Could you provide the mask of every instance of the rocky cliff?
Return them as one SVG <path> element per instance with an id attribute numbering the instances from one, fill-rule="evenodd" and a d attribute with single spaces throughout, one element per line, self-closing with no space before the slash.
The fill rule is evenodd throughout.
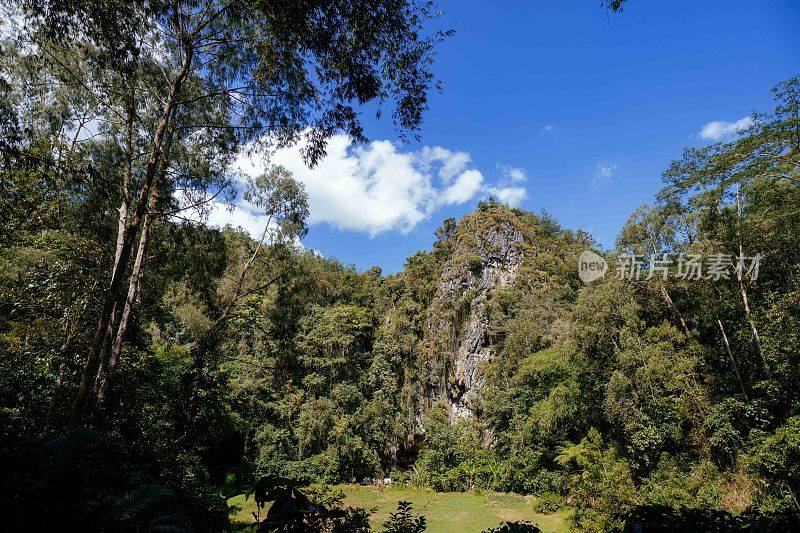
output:
<path id="1" fill-rule="evenodd" d="M 437 349 L 444 360 L 445 375 L 431 395 L 431 401 L 443 401 L 450 405 L 450 419 L 470 418 L 474 415 L 476 400 L 485 384 L 485 368 L 494 356 L 486 302 L 497 288 L 513 284 L 524 256 L 523 234 L 520 221 L 506 210 L 473 213 L 462 219 L 455 236 L 451 257 L 444 268 L 429 312 L 427 336 L 438 339 Z"/>

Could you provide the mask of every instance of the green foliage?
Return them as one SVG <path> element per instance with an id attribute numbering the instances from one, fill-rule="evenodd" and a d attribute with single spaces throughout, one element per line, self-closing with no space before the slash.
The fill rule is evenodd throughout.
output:
<path id="1" fill-rule="evenodd" d="M 312 492 L 308 494 L 300 490 L 299 486 L 289 479 L 271 476 L 267 476 L 258 480 L 250 491 L 257 505 L 258 512 L 254 513 L 254 517 L 259 524 L 259 531 L 268 532 L 297 532 L 314 531 L 332 533 L 346 532 L 367 533 L 371 530 L 368 519 L 370 513 L 361 508 L 343 507 L 341 503 L 342 496 L 338 494 L 329 494 L 324 491 L 320 493 Z M 271 504 L 265 518 L 261 520 L 260 511 L 266 507 L 267 503 Z"/>
<path id="2" fill-rule="evenodd" d="M 645 469 L 655 461 L 664 449 L 673 449 L 681 440 L 691 439 L 678 424 L 683 423 L 688 429 L 701 423 L 708 404 L 703 398 L 704 392 L 699 382 L 698 369 L 700 364 L 699 347 L 687 344 L 683 336 L 673 326 L 663 325 L 646 331 L 641 339 L 637 333 L 624 330 L 621 337 L 621 348 L 618 354 L 617 370 L 609 377 L 605 402 L 606 412 L 610 420 L 626 438 L 629 443 L 628 451 L 636 467 Z"/>
<path id="3" fill-rule="evenodd" d="M 537 512 L 548 513 L 552 513 L 558 511 L 566 506 L 566 501 L 564 497 L 559 494 L 551 492 L 540 492 L 538 499 L 534 504 L 534 508 Z"/>
<path id="4" fill-rule="evenodd" d="M 484 448 L 481 444 L 482 437 L 480 429 L 464 421 L 454 424 L 449 421 L 444 406 L 440 405 L 431 410 L 424 421 L 425 435 L 425 447 L 420 453 L 415 465 L 416 473 L 414 479 L 416 483 L 433 488 L 438 491 L 465 491 L 478 489 L 487 490 L 494 487 L 498 474 L 499 462 L 495 452 Z"/>
<path id="5" fill-rule="evenodd" d="M 721 471 L 713 464 L 708 462 L 694 463 L 690 457 L 682 456 L 674 457 L 664 453 L 654 470 L 642 484 L 642 488 L 645 492 L 645 500 L 648 504 L 661 505 L 674 508 L 689 507 L 696 507 L 710 509 L 719 509 L 725 489 Z"/>
<path id="6" fill-rule="evenodd" d="M 405 501 L 399 501 L 396 512 L 390 513 L 390 518 L 383 525 L 385 533 L 421 533 L 427 529 L 425 516 L 415 516 L 413 513 L 412 503 Z"/>
<path id="7" fill-rule="evenodd" d="M 757 445 L 753 451 L 753 458 L 750 466 L 763 477 L 779 500 L 784 500 L 784 504 L 791 509 L 800 512 L 797 495 L 800 490 L 800 417 L 792 417 L 782 426 L 777 429 L 774 434 L 765 437 Z"/>
<path id="8" fill-rule="evenodd" d="M 484 533 L 540 533 L 541 531 L 538 527 L 528 522 L 506 522 L 500 526 L 486 530 Z"/>
<path id="9" fill-rule="evenodd" d="M 613 277 L 583 286 L 574 271 L 578 255 L 596 244 L 584 233 L 565 229 L 546 214 L 535 215 L 488 199 L 460 220 L 445 220 L 430 251 L 416 252 L 397 275 L 385 276 L 376 268 L 362 272 L 294 246 L 306 232 L 309 213 L 305 192 L 283 167 L 273 167 L 249 182 L 243 197 L 270 220 L 256 240 L 244 230 L 180 222 L 187 201 L 200 211 L 213 199 L 232 195 L 230 165 L 242 143 L 264 138 L 285 146 L 305 136 L 306 158 L 313 163 L 324 154 L 325 140 L 342 129 L 356 140 L 364 138 L 356 107 L 371 101 L 394 103 L 397 129 L 410 136 L 419 128 L 433 79 L 429 67 L 438 36 L 421 31 L 435 13 L 430 2 L 378 2 L 232 3 L 197 2 L 188 13 L 140 2 L 68 3 L 25 1 L 27 47 L 12 41 L 0 43 L 0 404 L 1 495 L 13 529 L 122 530 L 225 530 L 229 511 L 216 487 L 253 482 L 259 510 L 270 506 L 262 530 L 369 531 L 367 511 L 341 505 L 341 496 L 300 486 L 392 479 L 440 491 L 510 491 L 534 496 L 536 509 L 552 512 L 568 506 L 577 529 L 596 532 L 669 524 L 710 530 L 797 522 L 800 466 L 800 237 L 800 81 L 795 77 L 775 86 L 776 107 L 730 141 L 686 150 L 664 173 L 666 186 L 653 203 L 635 210 L 617 239 L 616 252 L 763 255 L 758 279 L 619 281 Z M 471 415 L 455 412 L 452 401 L 464 394 L 453 375 L 466 331 L 477 308 L 485 314 Z M 384 527 L 389 531 L 423 531 L 426 521 L 403 502 Z M 490 531 L 536 531 L 533 525 L 507 523 Z M 77 142 L 88 121 L 102 123 L 94 137 Z M 513 255 L 514 269 L 491 278 L 490 271 Z M 134 242 L 140 242 L 146 267 L 136 275 Z M 111 291 L 110 273 L 117 260 L 123 283 Z M 82 393 L 95 409 L 69 409 Z M 98 430 L 65 429 L 69 418 Z M 176 79 L 185 60 L 202 63 Z M 121 227 L 125 260 L 113 244 Z M 179 99 L 166 104 L 151 95 L 164 93 Z M 151 226 L 136 221 L 149 209 Z M 153 132 L 171 131 L 168 142 Z"/>
<path id="10" fill-rule="evenodd" d="M 658 505 L 636 507 L 626 518 L 623 531 L 627 533 L 637 531 L 669 532 L 674 531 L 702 531 L 713 532 L 746 531 L 790 531 L 793 525 L 791 519 L 785 516 L 775 515 L 765 515 L 749 513 L 741 516 L 734 516 L 724 511 L 704 509 L 681 508 L 677 509 Z"/>
<path id="11" fill-rule="evenodd" d="M 4 439 L 2 445 L 4 453 L 13 453 L 17 462 L 5 464 L 0 492 L 4 502 L 14 505 L 4 519 L 11 529 L 32 531 L 49 529 L 55 523 L 65 530 L 87 530 L 99 528 L 118 531 L 161 530 L 182 531 L 213 530 L 227 523 L 227 506 L 217 504 L 216 509 L 210 504 L 205 513 L 196 507 L 191 494 L 184 491 L 177 493 L 166 486 L 152 483 L 153 477 L 140 465 L 132 461 L 132 456 L 116 442 L 110 441 L 95 431 L 80 429 L 41 441 L 32 442 Z M 41 503 L 38 513 L 30 513 L 26 503 L 33 498 Z"/>
<path id="12" fill-rule="evenodd" d="M 573 504 L 573 521 L 576 527 L 584 531 L 611 531 L 620 529 L 627 513 L 637 504 L 638 496 L 629 464 L 620 458 L 613 447 L 606 447 L 599 432 L 593 429 L 579 444 L 568 444 L 561 448 L 557 460 L 571 475 L 571 491 L 575 500 Z"/>

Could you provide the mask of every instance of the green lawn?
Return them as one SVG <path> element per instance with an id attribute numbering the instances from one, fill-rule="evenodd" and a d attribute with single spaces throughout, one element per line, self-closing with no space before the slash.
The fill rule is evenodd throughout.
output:
<path id="1" fill-rule="evenodd" d="M 395 509 L 398 501 L 405 500 L 413 503 L 415 511 L 426 516 L 429 533 L 465 533 L 478 532 L 506 521 L 527 520 L 538 525 L 543 532 L 563 532 L 568 531 L 565 512 L 546 515 L 534 513 L 532 509 L 532 498 L 513 494 L 493 493 L 439 493 L 417 489 L 394 487 L 379 491 L 372 487 L 364 487 L 356 485 L 343 485 L 338 487 L 346 493 L 346 505 L 368 508 L 377 508 L 371 520 L 374 527 L 379 531 L 381 525 Z M 241 494 L 230 499 L 229 503 L 242 509 L 233 516 L 233 521 L 239 524 L 249 523 L 253 520 L 250 514 L 255 508 L 252 498 L 248 500 Z"/>

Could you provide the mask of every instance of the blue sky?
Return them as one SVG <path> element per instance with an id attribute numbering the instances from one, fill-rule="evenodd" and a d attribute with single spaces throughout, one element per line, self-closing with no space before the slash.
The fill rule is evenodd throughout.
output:
<path id="1" fill-rule="evenodd" d="M 433 94 L 419 143 L 399 145 L 389 120 L 364 117 L 369 139 L 386 142 L 359 149 L 342 144 L 339 160 L 314 178 L 299 167 L 293 171 L 312 191 L 312 226 L 303 244 L 361 269 L 377 264 L 388 274 L 401 270 L 406 256 L 431 246 L 434 230 L 447 216 L 459 217 L 475 208 L 477 201 L 491 191 L 525 189 L 525 198 L 510 194 L 520 207 L 536 212 L 546 210 L 566 227 L 588 229 L 603 246 L 612 246 L 618 231 L 635 207 L 651 201 L 661 186 L 661 173 L 684 147 L 707 143 L 736 128 L 735 124 L 755 110 L 771 109 L 771 85 L 800 72 L 800 0 L 675 0 L 669 1 L 631 0 L 624 13 L 612 16 L 599 6 L 599 0 L 479 2 L 441 1 L 445 14 L 433 25 L 456 30 L 456 35 L 441 46 L 435 69 L 445 86 L 442 94 Z M 357 166 L 368 193 L 333 199 L 345 185 L 324 189 L 330 178 Z M 403 188 L 371 194 L 382 174 L 389 181 L 413 168 L 418 172 Z M 432 190 L 415 197 L 413 187 L 428 171 Z M 432 157 L 434 147 L 444 148 L 439 157 Z M 525 182 L 519 173 L 510 172 L 511 167 L 524 170 Z M 441 171 L 450 162 L 456 172 Z"/>

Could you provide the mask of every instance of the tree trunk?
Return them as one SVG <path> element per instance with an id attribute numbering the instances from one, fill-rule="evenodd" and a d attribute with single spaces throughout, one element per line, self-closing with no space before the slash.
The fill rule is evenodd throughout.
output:
<path id="1" fill-rule="evenodd" d="M 745 400 L 749 400 L 734 357 L 725 331 L 722 323 L 719 317 L 717 321 L 721 331 L 724 343 L 738 381 Z"/>
<path id="2" fill-rule="evenodd" d="M 752 330 L 758 353 L 762 363 L 762 368 L 766 377 L 770 377 L 770 370 L 767 362 L 762 350 L 761 340 L 750 310 L 749 300 L 743 278 L 744 279 L 743 264 L 737 275 L 741 295 L 745 312 L 746 318 Z M 743 261 L 743 248 L 740 227 L 742 216 L 742 209 L 740 199 L 739 191 L 737 188 L 736 197 L 738 222 L 737 227 L 737 236 L 739 240 L 739 255 L 740 261 Z"/>
<path id="3" fill-rule="evenodd" d="M 760 337 L 756 326 L 752 316 L 749 303 L 749 299 L 747 293 L 746 288 L 742 279 L 740 279 L 739 282 L 740 291 L 743 303 L 746 318 L 751 328 L 759 355 L 761 359 L 762 368 L 766 377 L 770 377 L 771 373 L 765 356 L 763 352 Z"/>
<path id="4" fill-rule="evenodd" d="M 112 272 L 114 272 L 119 264 L 122 257 L 126 229 L 128 224 L 130 207 L 132 197 L 130 188 L 131 184 L 133 152 L 133 126 L 135 107 L 133 90 L 135 84 L 131 83 L 131 92 L 126 107 L 125 158 L 121 188 L 122 196 L 118 212 L 118 223 L 115 254 Z M 116 324 L 119 320 L 121 313 L 120 299 L 115 302 L 111 320 L 107 326 L 105 335 L 101 347 L 99 372 L 105 366 L 111 341 L 114 334 Z"/>
<path id="5" fill-rule="evenodd" d="M 125 166 L 123 170 L 122 191 L 122 198 L 120 206 L 118 209 L 119 216 L 114 266 L 118 265 L 122 251 L 125 229 L 128 222 L 131 193 L 130 189 L 132 172 L 133 146 L 133 123 L 135 116 L 135 107 L 133 93 L 133 83 L 131 89 L 131 95 L 127 105 L 126 122 L 125 149 Z"/>
<path id="6" fill-rule="evenodd" d="M 128 290 L 121 315 L 114 330 L 114 336 L 110 354 L 98 371 L 97 382 L 97 399 L 98 405 L 102 405 L 114 379 L 115 371 L 118 364 L 127 327 L 134 305 L 139 302 L 141 289 L 141 278 L 151 229 L 154 222 L 153 215 L 156 208 L 159 196 L 159 187 L 163 185 L 169 158 L 174 130 L 174 116 L 169 126 L 163 154 L 160 161 L 158 172 L 148 203 L 148 207 L 142 222 L 142 227 L 136 256 L 130 278 Z"/>
<path id="7" fill-rule="evenodd" d="M 681 325 L 684 332 L 689 339 L 693 338 L 693 337 L 682 315 L 667 291 L 665 284 L 662 282 L 659 283 L 662 296 L 670 309 L 671 309 L 678 319 Z"/>
<path id="8" fill-rule="evenodd" d="M 162 151 L 168 122 L 176 103 L 182 85 L 188 74 L 192 59 L 192 48 L 184 45 L 184 57 L 181 69 L 171 84 L 168 97 L 166 101 L 152 140 L 151 150 L 147 163 L 145 178 L 137 198 L 136 209 L 125 230 L 119 256 L 114 266 L 109 286 L 106 293 L 94 337 L 87 354 L 82 377 L 72 408 L 72 413 L 69 421 L 71 426 L 80 425 L 83 421 L 91 395 L 101 357 L 102 345 L 113 316 L 115 304 L 118 300 L 122 289 L 123 279 L 131 254 L 135 238 L 145 213 Z"/>
<path id="9" fill-rule="evenodd" d="M 799 512 L 800 510 L 800 501 L 799 503 L 796 495 L 795 492 L 787 482 L 784 482 L 784 484 L 787 488 L 788 489 L 794 503 L 798 510 Z"/>

